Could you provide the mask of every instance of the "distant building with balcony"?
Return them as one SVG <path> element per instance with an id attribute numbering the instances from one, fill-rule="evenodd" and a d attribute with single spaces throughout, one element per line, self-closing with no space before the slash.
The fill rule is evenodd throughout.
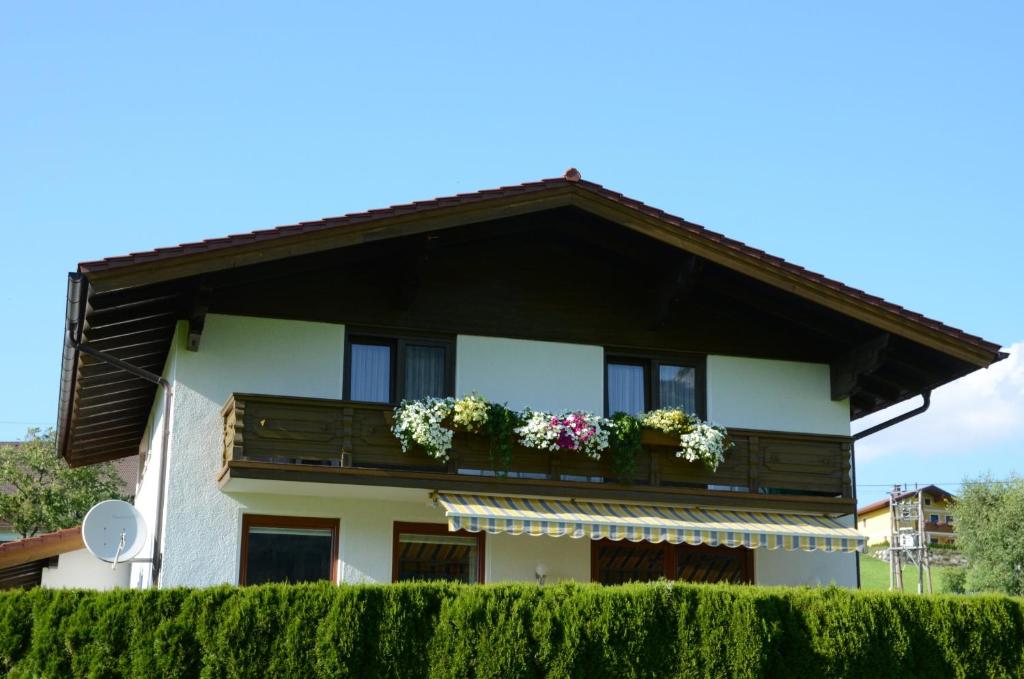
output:
<path id="1" fill-rule="evenodd" d="M 144 466 L 135 502 L 150 528 L 155 564 L 133 564 L 132 586 L 189 586 L 276 581 L 392 582 L 420 577 L 479 582 L 569 580 L 606 583 L 655 579 L 856 586 L 862 537 L 855 528 L 854 447 L 850 421 L 918 396 L 1005 357 L 995 345 L 588 182 L 572 170 L 562 177 L 82 263 L 69 279 L 58 448 L 72 465 L 142 453 Z M 646 430 L 627 476 L 602 457 L 514 446 L 507 472 L 496 470 L 486 435 L 458 432 L 447 461 L 401 447 L 392 432 L 394 407 L 404 399 L 473 394 L 513 407 L 604 414 L 678 408 L 727 428 L 733 445 L 716 471 L 678 457 L 679 438 Z"/>
<path id="2" fill-rule="evenodd" d="M 926 542 L 930 544 L 954 544 L 956 539 L 955 522 L 949 505 L 956 497 L 937 486 L 929 485 L 919 490 L 923 494 L 922 509 Z M 890 500 L 885 498 L 859 508 L 857 512 L 857 527 L 860 533 L 866 536 L 869 545 L 877 545 L 889 542 L 891 529 Z M 915 489 L 908 489 L 901 492 L 896 496 L 898 500 L 906 501 L 915 497 L 919 491 Z M 912 526 L 917 527 L 916 520 Z"/>

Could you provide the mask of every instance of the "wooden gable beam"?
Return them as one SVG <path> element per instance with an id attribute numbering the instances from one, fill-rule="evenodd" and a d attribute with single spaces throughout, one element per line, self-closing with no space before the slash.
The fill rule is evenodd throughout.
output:
<path id="1" fill-rule="evenodd" d="M 695 288 L 703 268 L 703 261 L 690 253 L 686 253 L 676 266 L 672 268 L 661 284 L 656 292 L 653 317 L 649 329 L 653 331 L 663 327 L 676 303 L 683 299 Z"/>
<path id="2" fill-rule="evenodd" d="M 186 347 L 188 351 L 198 351 L 202 333 L 204 329 L 205 321 L 212 295 L 212 288 L 208 285 L 202 284 L 197 289 L 192 302 L 188 316 L 188 329 Z"/>
<path id="3" fill-rule="evenodd" d="M 858 378 L 864 375 L 869 375 L 880 368 L 885 359 L 885 352 L 889 344 L 890 338 L 889 333 L 884 333 L 854 348 L 835 361 L 830 364 L 831 390 L 832 400 L 840 400 L 848 398 L 855 393 L 858 383 Z"/>

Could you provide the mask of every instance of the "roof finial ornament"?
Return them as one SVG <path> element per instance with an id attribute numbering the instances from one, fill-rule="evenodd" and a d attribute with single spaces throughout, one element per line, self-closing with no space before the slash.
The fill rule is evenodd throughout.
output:
<path id="1" fill-rule="evenodd" d="M 570 167 L 564 174 L 564 179 L 570 182 L 579 182 L 582 178 L 580 173 L 575 167 Z"/>

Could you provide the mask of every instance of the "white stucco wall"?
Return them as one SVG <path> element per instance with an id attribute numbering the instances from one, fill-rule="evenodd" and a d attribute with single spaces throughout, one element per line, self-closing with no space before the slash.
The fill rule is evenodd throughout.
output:
<path id="1" fill-rule="evenodd" d="M 145 464 L 140 476 L 134 500 L 134 504 L 142 516 L 147 528 L 147 537 L 145 545 L 138 555 L 139 558 L 151 558 L 153 554 L 153 543 L 157 519 L 158 484 L 160 462 L 163 455 L 163 430 L 165 426 L 164 387 L 157 387 L 144 437 L 147 450 Z M 132 587 L 143 588 L 151 585 L 151 563 L 134 563 L 124 567 L 130 572 L 130 583 Z M 173 385 L 175 378 L 176 354 L 171 350 L 162 377 Z M 171 406 L 173 412 L 173 399 Z"/>
<path id="2" fill-rule="evenodd" d="M 857 588 L 857 558 L 855 554 L 847 554 L 759 549 L 754 552 L 755 574 L 755 583 L 761 585 L 796 585 L 827 586 L 831 584 L 847 588 Z M 843 524 L 851 527 L 855 525 L 855 518 L 850 515 L 839 519 Z"/>
<path id="3" fill-rule="evenodd" d="M 536 582 L 536 569 L 539 563 L 546 567 L 546 583 L 552 583 L 565 580 L 574 580 L 578 582 L 590 582 L 591 540 L 587 538 L 574 539 L 569 537 L 553 538 L 548 536 L 510 535 L 487 535 L 488 545 L 486 569 L 488 582 L 514 581 L 527 582 Z"/>
<path id="4" fill-rule="evenodd" d="M 456 395 L 461 396 L 475 391 L 490 401 L 505 402 L 513 409 L 529 407 L 539 410 L 557 410 L 571 409 L 602 413 L 604 408 L 604 354 L 601 346 L 458 335 L 456 351 Z"/>
<path id="5" fill-rule="evenodd" d="M 108 590 L 116 588 L 126 588 L 129 584 L 130 568 L 124 564 L 118 565 L 116 570 L 111 569 L 111 565 L 98 560 L 84 548 L 59 555 L 56 567 L 46 567 L 42 568 L 41 586 L 48 588 L 75 588 L 99 590 Z"/>
<path id="6" fill-rule="evenodd" d="M 236 581 L 240 504 L 219 489 L 215 477 L 221 465 L 223 422 L 220 411 L 231 392 L 259 393 L 341 399 L 344 327 L 339 325 L 209 314 L 206 320 L 199 352 L 184 350 L 184 324 L 179 324 L 172 350 L 175 358 L 174 391 L 166 509 L 162 586 L 187 585 L 201 586 Z"/>
<path id="7" fill-rule="evenodd" d="M 184 323 L 179 325 L 164 375 L 174 384 L 164 539 L 163 586 L 200 586 L 237 582 L 241 520 L 244 513 L 339 517 L 341 580 L 390 582 L 393 522 L 398 521 L 444 522 L 443 512 L 427 504 L 425 491 L 319 484 L 288 484 L 246 489 L 235 482 L 224 492 L 215 479 L 221 465 L 223 426 L 220 409 L 232 391 L 338 399 L 342 395 L 344 326 L 338 325 L 210 314 L 198 353 L 184 350 Z M 510 406 L 557 410 L 571 408 L 603 411 L 604 360 L 602 347 L 459 335 L 456 356 L 456 386 L 458 395 L 476 391 L 492 400 L 507 401 Z M 847 404 L 830 401 L 827 366 L 713 356 L 708 359 L 709 407 L 712 419 L 728 426 L 829 433 L 848 433 Z M 545 563 L 551 581 L 562 579 L 589 580 L 590 541 L 522 536 L 487 536 L 486 580 L 533 580 L 537 563 Z M 857 577 L 852 557 L 824 554 L 766 552 L 756 555 L 758 581 L 767 584 L 835 583 L 854 587 Z M 158 399 L 154 404 L 150 459 L 136 501 L 153 532 L 162 409 Z M 148 566 L 133 566 L 132 586 L 147 586 Z"/>
<path id="8" fill-rule="evenodd" d="M 823 434 L 846 435 L 850 434 L 849 400 L 831 401 L 829 365 L 711 355 L 707 359 L 707 395 L 709 419 L 718 424 L 731 427 Z"/>
<path id="9" fill-rule="evenodd" d="M 233 525 L 239 538 L 234 545 L 234 563 L 223 575 L 225 581 L 233 582 L 237 580 L 242 514 L 266 514 L 338 518 L 340 523 L 339 548 L 339 575 L 342 582 L 391 582 L 394 522 L 415 522 L 445 525 L 444 510 L 429 502 L 429 492 L 424 490 L 347 486 L 335 484 L 314 484 L 316 488 L 310 490 L 309 485 L 255 480 L 246 485 L 265 492 L 231 492 L 237 512 Z M 547 568 L 549 582 L 565 579 L 589 582 L 590 541 L 527 536 L 485 535 L 485 581 L 535 581 L 536 564 L 543 563 Z"/>

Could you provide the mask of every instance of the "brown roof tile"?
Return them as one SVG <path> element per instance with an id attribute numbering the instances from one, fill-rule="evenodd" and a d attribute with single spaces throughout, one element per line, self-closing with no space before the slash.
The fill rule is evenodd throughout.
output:
<path id="1" fill-rule="evenodd" d="M 83 548 L 84 544 L 81 534 L 81 526 L 74 527 L 38 535 L 20 540 L 0 544 L 0 568 L 14 566 L 36 560 L 50 557 Z"/>

